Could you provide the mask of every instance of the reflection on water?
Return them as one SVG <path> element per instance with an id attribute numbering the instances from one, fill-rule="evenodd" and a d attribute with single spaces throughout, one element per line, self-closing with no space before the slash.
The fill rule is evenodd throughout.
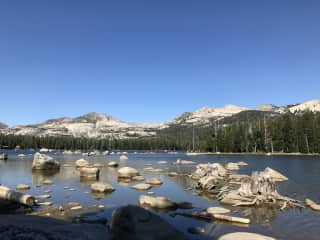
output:
<path id="1" fill-rule="evenodd" d="M 204 163 L 211 162 L 218 162 L 222 163 L 244 161 L 250 164 L 240 169 L 239 174 L 249 174 L 254 170 L 262 170 L 268 166 L 278 170 L 288 177 L 289 181 L 282 183 L 279 187 L 279 193 L 302 200 L 308 197 L 320 203 L 320 158 L 313 157 L 238 156 L 196 156 L 188 157 L 181 153 L 175 155 L 162 153 L 156 154 L 137 154 L 129 153 L 129 161 L 119 161 L 119 155 L 106 156 L 84 157 L 91 163 L 103 164 L 100 170 L 100 182 L 110 183 L 117 191 L 107 194 L 91 193 L 90 185 L 92 181 L 80 179 L 79 171 L 74 167 L 74 162 L 84 156 L 79 155 L 69 155 L 65 156 L 59 153 L 51 155 L 61 163 L 61 170 L 54 172 L 32 171 L 31 168 L 33 156 L 28 155 L 20 159 L 16 155 L 25 152 L 9 152 L 9 160 L 0 162 L 0 184 L 13 188 L 20 183 L 28 184 L 32 186 L 28 193 L 36 195 L 43 195 L 45 191 L 50 190 L 52 196 L 51 201 L 58 205 L 63 205 L 69 202 L 78 202 L 85 207 L 101 204 L 106 206 L 105 215 L 110 217 L 112 210 L 120 206 L 131 204 L 138 204 L 139 196 L 148 192 L 146 191 L 136 191 L 130 187 L 138 182 L 129 182 L 119 181 L 117 175 L 117 168 L 111 168 L 106 166 L 108 162 L 115 161 L 119 163 L 119 167 L 128 166 L 138 169 L 145 178 L 157 177 L 164 183 L 160 186 L 154 187 L 148 191 L 154 192 L 156 196 L 164 196 L 176 202 L 191 201 L 197 208 L 193 210 L 177 210 L 187 212 L 198 211 L 211 206 L 218 206 L 219 204 L 213 196 L 207 195 L 198 196 L 194 189 L 196 182 L 185 175 L 194 171 L 195 166 L 179 166 L 171 164 L 178 158 Z M 270 207 L 237 207 L 223 206 L 232 210 L 234 215 L 246 216 L 252 220 L 251 225 L 236 225 L 220 221 L 206 222 L 181 216 L 171 217 L 169 212 L 158 212 L 165 219 L 193 239 L 214 239 L 225 233 L 239 231 L 257 232 L 275 237 L 294 240 L 307 239 L 313 240 L 318 239 L 320 228 L 319 214 L 308 209 L 299 210 L 295 209 L 282 212 Z M 205 229 L 205 233 L 200 235 L 193 235 L 187 232 L 187 227 L 200 226 Z M 146 166 L 165 170 L 162 172 L 144 172 L 143 170 Z M 54 185 L 43 185 L 43 180 L 52 180 Z M 167 172 L 177 172 L 179 176 L 169 177 Z M 167 164 L 158 164 L 157 161 L 167 161 Z M 70 164 L 71 166 L 63 168 L 63 164 Z"/>
<path id="2" fill-rule="evenodd" d="M 32 183 L 34 186 L 38 186 L 42 185 L 44 181 L 51 178 L 55 175 L 59 173 L 59 169 L 54 169 L 56 170 L 32 170 Z"/>

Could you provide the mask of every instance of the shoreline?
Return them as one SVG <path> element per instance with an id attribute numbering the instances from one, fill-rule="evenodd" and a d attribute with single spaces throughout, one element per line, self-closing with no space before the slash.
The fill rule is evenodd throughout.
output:
<path id="1" fill-rule="evenodd" d="M 254 153 L 246 152 L 242 153 L 224 152 L 187 152 L 186 155 L 189 156 L 208 155 L 212 155 L 231 156 L 302 156 L 307 157 L 305 156 L 316 157 L 320 157 L 320 153 L 280 153 L 281 152 L 273 153 Z"/>

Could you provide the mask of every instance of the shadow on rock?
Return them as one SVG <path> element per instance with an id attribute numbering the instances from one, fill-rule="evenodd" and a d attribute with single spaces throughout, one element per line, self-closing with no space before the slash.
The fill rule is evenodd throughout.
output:
<path id="1" fill-rule="evenodd" d="M 185 240 L 188 238 L 178 231 L 172 226 L 157 215 L 137 206 L 132 206 L 131 205 L 124 207 L 120 208 L 114 211 L 112 215 L 112 220 L 110 232 L 110 239 L 115 240 L 138 240 L 142 239 L 165 240 L 170 239 L 181 240 Z"/>

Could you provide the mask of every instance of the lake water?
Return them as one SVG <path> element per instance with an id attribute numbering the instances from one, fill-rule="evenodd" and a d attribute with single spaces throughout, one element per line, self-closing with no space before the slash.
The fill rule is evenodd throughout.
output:
<path id="1" fill-rule="evenodd" d="M 250 165 L 241 168 L 238 173 L 249 174 L 253 171 L 262 170 L 268 166 L 279 171 L 288 177 L 289 181 L 281 183 L 279 187 L 279 193 L 303 201 L 308 197 L 320 203 L 320 157 L 276 156 L 220 156 L 212 155 L 192 156 L 188 157 L 183 153 L 174 154 L 162 153 L 144 153 L 140 152 L 135 154 L 129 152 L 129 161 L 119 161 L 119 155 L 84 157 L 77 155 L 63 155 L 59 153 L 51 153 L 52 156 L 63 164 L 74 164 L 76 159 L 84 158 L 93 163 L 100 163 L 104 164 L 115 159 L 122 166 L 131 166 L 138 169 L 144 177 L 159 177 L 164 184 L 148 191 L 154 191 L 156 196 L 164 196 L 177 202 L 182 201 L 192 202 L 197 208 L 190 210 L 182 210 L 187 212 L 204 209 L 210 206 L 220 206 L 217 201 L 196 195 L 194 190 L 188 190 L 192 180 L 185 176 L 168 177 L 166 171 L 175 171 L 179 173 L 191 173 L 196 166 L 177 166 L 170 164 L 178 158 L 192 160 L 199 163 L 216 162 L 222 163 L 244 161 Z M 123 184 L 117 182 L 117 169 L 105 167 L 100 170 L 100 181 L 112 184 L 116 191 L 99 200 L 92 195 L 84 192 L 90 192 L 90 182 L 80 182 L 79 172 L 73 167 L 61 168 L 59 172 L 53 175 L 46 175 L 32 172 L 31 168 L 33 156 L 31 152 L 17 152 L 9 151 L 9 160 L 0 162 L 0 184 L 13 188 L 20 183 L 29 184 L 32 188 L 27 192 L 36 195 L 44 194 L 45 189 L 52 189 L 52 196 L 50 200 L 59 205 L 69 202 L 78 202 L 85 206 L 97 204 L 102 204 L 106 206 L 105 213 L 109 220 L 114 209 L 127 204 L 138 204 L 139 195 L 147 193 L 131 189 L 130 186 L 137 183 Z M 313 240 L 320 239 L 320 212 L 315 212 L 308 209 L 293 209 L 282 212 L 268 208 L 233 208 L 233 214 L 250 218 L 253 222 L 248 226 L 239 226 L 224 222 L 213 222 L 209 223 L 181 216 L 171 217 L 170 213 L 159 213 L 165 220 L 169 222 L 191 239 L 216 239 L 224 233 L 239 231 L 243 231 L 260 233 L 281 239 L 299 240 L 304 239 Z M 151 164 L 155 168 L 167 168 L 164 173 L 143 173 L 144 164 Z M 188 227 L 201 226 L 205 228 L 205 233 L 200 235 L 193 235 L 187 232 Z M 45 179 L 53 180 L 54 185 L 35 187 Z M 16 154 L 26 153 L 27 157 L 19 158 Z M 156 161 L 168 161 L 166 165 L 159 165 Z M 66 186 L 74 188 L 77 191 L 70 191 L 63 188 Z"/>

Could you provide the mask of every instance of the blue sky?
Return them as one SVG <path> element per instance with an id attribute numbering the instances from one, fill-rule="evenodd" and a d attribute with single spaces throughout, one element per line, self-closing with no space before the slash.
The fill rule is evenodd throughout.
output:
<path id="1" fill-rule="evenodd" d="M 0 121 L 11 125 L 40 122 L 49 118 L 65 116 L 76 116 L 93 111 L 110 114 L 125 121 L 138 121 L 157 122 L 171 119 L 185 111 L 191 111 L 206 105 L 216 107 L 231 103 L 249 107 L 255 107 L 262 103 L 272 103 L 282 105 L 320 98 L 320 1 L 291 0 L 247 1 L 208 1 L 170 0 L 152 1 L 148 0 L 108 1 L 50 0 L 26 1 L 2 0 L 0 4 Z"/>

